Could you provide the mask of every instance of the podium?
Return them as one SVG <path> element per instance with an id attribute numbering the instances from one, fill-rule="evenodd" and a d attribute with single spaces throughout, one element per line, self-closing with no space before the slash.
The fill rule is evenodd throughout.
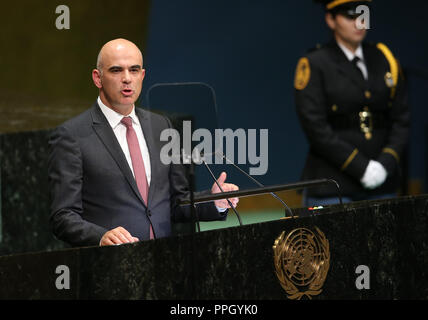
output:
<path id="1" fill-rule="evenodd" d="M 0 299 L 214 299 L 263 299 L 286 300 L 293 296 L 281 284 L 276 268 L 273 246 L 281 234 L 286 235 L 300 228 L 321 231 L 328 243 L 328 268 L 317 294 L 309 293 L 307 288 L 299 288 L 297 299 L 428 299 L 428 272 L 426 267 L 428 259 L 428 196 L 416 196 L 329 206 L 309 212 L 305 208 L 293 209 L 293 213 L 298 217 L 172 237 L 110 247 L 89 247 L 0 256 Z M 69 289 L 57 285 L 66 274 L 68 269 Z M 304 258 L 314 261 L 314 255 L 308 255 L 296 261 L 302 266 Z M 296 273 L 304 274 L 295 263 Z M 365 277 L 364 288 L 359 287 L 362 283 L 361 276 Z"/>

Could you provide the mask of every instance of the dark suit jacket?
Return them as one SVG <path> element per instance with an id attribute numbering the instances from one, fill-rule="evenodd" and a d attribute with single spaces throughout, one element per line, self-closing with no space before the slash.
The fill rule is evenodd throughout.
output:
<path id="1" fill-rule="evenodd" d="M 103 234 L 109 230 L 121 226 L 141 240 L 149 239 L 149 229 L 151 220 L 156 238 L 165 237 L 171 235 L 171 221 L 183 222 L 191 219 L 190 209 L 177 206 L 177 199 L 189 196 L 188 183 L 184 166 L 175 164 L 165 165 L 160 162 L 160 151 L 165 142 L 159 141 L 162 130 L 172 127 L 170 121 L 164 117 L 136 107 L 136 113 L 139 118 L 149 150 L 152 175 L 148 198 L 148 207 L 144 204 L 124 154 L 107 120 L 96 103 L 92 108 L 59 126 L 52 134 L 49 142 L 51 149 L 49 160 L 49 175 L 52 197 L 50 223 L 56 237 L 74 246 L 98 245 Z M 197 212 L 200 220 L 204 221 L 225 219 L 227 213 L 219 213 L 212 202 L 198 206 Z"/>
<path id="2" fill-rule="evenodd" d="M 302 176 L 303 180 L 326 178 L 334 179 L 339 183 L 343 195 L 372 195 L 396 192 L 399 182 L 399 170 L 407 141 L 409 128 L 409 113 L 402 74 L 400 72 L 395 89 L 395 94 L 391 96 L 392 90 L 387 84 L 386 77 L 391 70 L 387 57 L 375 44 L 363 43 L 363 52 L 366 66 L 368 70 L 368 80 L 364 79 L 356 68 L 347 58 L 336 42 L 332 42 L 305 55 L 309 65 L 307 69 L 296 72 L 296 80 L 307 80 L 307 84 L 296 82 L 295 97 L 298 117 L 310 144 L 310 148 Z M 378 161 L 384 166 L 388 173 L 387 179 L 383 185 L 373 190 L 365 190 L 360 182 L 370 159 Z M 371 138 L 367 139 L 361 128 L 359 113 L 366 109 L 372 113 L 373 129 Z M 307 189 L 309 196 L 335 196 L 337 191 L 333 187 Z"/>

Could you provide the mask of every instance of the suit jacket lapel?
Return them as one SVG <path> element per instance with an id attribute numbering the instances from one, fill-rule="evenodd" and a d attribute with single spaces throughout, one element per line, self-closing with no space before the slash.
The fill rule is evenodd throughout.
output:
<path id="1" fill-rule="evenodd" d="M 153 135 L 152 124 L 148 117 L 147 117 L 146 113 L 143 109 L 135 107 L 135 111 L 139 119 L 141 127 L 143 131 L 144 136 L 147 146 L 149 152 L 151 169 L 151 179 L 149 189 L 148 199 L 148 203 L 152 204 L 154 197 L 156 193 L 156 185 L 158 173 L 157 174 L 158 165 L 156 164 L 160 163 L 160 151 Z"/>
<path id="2" fill-rule="evenodd" d="M 134 192 L 144 205 L 145 205 L 143 200 L 140 194 L 134 177 L 123 152 L 112 129 L 104 115 L 101 110 L 97 103 L 91 111 L 93 122 L 93 126 L 94 130 L 119 167 L 126 179 L 130 185 Z"/>

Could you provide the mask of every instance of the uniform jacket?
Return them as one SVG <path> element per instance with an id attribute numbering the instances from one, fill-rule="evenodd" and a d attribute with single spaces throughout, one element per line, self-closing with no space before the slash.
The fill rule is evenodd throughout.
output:
<path id="1" fill-rule="evenodd" d="M 309 53 L 300 59 L 296 69 L 295 84 L 295 99 L 299 120 L 309 143 L 309 149 L 301 180 L 328 178 L 336 180 L 339 184 L 342 194 L 350 196 L 360 194 L 372 195 L 396 192 L 400 178 L 400 165 L 408 138 L 409 124 L 409 115 L 403 78 L 398 62 L 385 45 L 362 43 L 364 59 L 368 72 L 368 80 L 364 79 L 355 65 L 350 62 L 334 40 L 328 44 Z M 387 179 L 383 185 L 371 191 L 364 189 L 360 181 L 370 160 L 379 161 L 385 168 L 388 174 Z M 309 196 L 333 196 L 337 194 L 333 186 L 307 190 Z"/>

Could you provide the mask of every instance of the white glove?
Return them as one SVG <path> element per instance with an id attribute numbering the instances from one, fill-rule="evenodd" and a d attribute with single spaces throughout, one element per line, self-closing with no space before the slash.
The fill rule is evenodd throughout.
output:
<path id="1" fill-rule="evenodd" d="M 380 162 L 378 162 L 370 159 L 369 163 L 361 180 L 360 180 L 365 189 L 374 189 L 378 187 L 384 183 L 386 179 L 387 175 L 387 172 Z"/>

